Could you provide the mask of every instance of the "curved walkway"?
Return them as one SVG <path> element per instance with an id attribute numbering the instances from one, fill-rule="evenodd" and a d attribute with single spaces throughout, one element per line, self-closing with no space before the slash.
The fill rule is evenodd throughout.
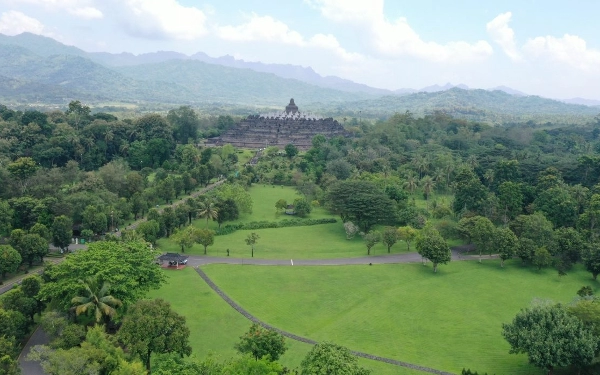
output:
<path id="1" fill-rule="evenodd" d="M 318 343 L 314 340 L 297 335 L 274 327 L 260 320 L 241 307 L 222 291 L 199 267 L 195 267 L 196 271 L 205 282 L 224 300 L 237 311 L 250 320 L 264 327 L 275 331 L 288 338 L 298 341 L 314 345 Z M 413 364 L 388 358 L 376 356 L 362 352 L 354 351 L 350 351 L 356 356 L 407 368 L 428 373 L 442 375 L 454 375 L 451 373 Z"/>

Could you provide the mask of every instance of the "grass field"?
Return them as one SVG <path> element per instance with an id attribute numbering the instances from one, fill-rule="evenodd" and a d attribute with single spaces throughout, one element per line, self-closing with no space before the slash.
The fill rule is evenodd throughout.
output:
<path id="1" fill-rule="evenodd" d="M 537 298 L 565 302 L 572 301 L 581 285 L 592 285 L 596 291 L 599 285 L 592 280 L 590 274 L 579 270 L 559 279 L 554 269 L 539 271 L 520 267 L 519 261 L 510 261 L 503 270 L 496 260 L 488 260 L 480 264 L 476 262 L 456 262 L 440 267 L 439 274 L 432 274 L 430 266 L 425 267 L 419 264 L 362 266 L 296 267 L 276 267 L 211 265 L 202 267 L 214 281 L 239 304 L 261 319 L 279 328 L 318 340 L 330 340 L 353 349 L 453 372 L 459 372 L 464 367 L 491 374 L 539 374 L 544 373 L 527 364 L 526 355 L 508 355 L 509 346 L 501 336 L 501 324 L 512 320 L 516 313 Z"/>
<path id="2" fill-rule="evenodd" d="M 182 270 L 167 270 L 168 281 L 160 290 L 151 292 L 148 298 L 162 298 L 170 302 L 174 310 L 186 317 L 188 326 L 191 332 L 190 343 L 193 349 L 193 355 L 200 360 L 210 353 L 216 353 L 221 359 L 227 359 L 236 355 L 233 346 L 242 334 L 247 331 L 251 323 L 244 317 L 233 309 L 208 287 L 192 268 L 187 268 Z M 287 339 L 289 349 L 279 361 L 284 365 L 291 368 L 296 368 L 312 346 Z M 422 373 L 389 365 L 361 359 L 361 365 L 372 370 L 372 374 L 391 375 L 416 375 Z"/>
<path id="3" fill-rule="evenodd" d="M 251 248 L 243 242 L 249 233 L 256 232 L 260 237 L 255 247 L 254 257 L 264 259 L 316 259 L 358 257 L 367 256 L 367 250 L 360 236 L 348 241 L 341 222 L 335 223 L 310 226 L 254 230 L 252 231 L 240 230 L 228 235 L 216 236 L 214 245 L 208 248 L 208 255 L 217 256 L 226 256 L 226 249 L 230 249 L 230 257 L 247 258 L 251 257 Z M 174 252 L 180 252 L 180 248 L 174 243 L 167 239 L 159 239 L 158 244 L 161 251 Z M 380 243 L 371 248 L 371 256 L 387 254 L 387 247 Z M 390 249 L 392 253 L 407 252 L 407 246 L 405 242 L 399 242 Z M 185 251 L 189 254 L 203 254 L 203 247 L 195 244 L 191 249 Z M 410 251 L 415 251 L 413 243 Z"/>

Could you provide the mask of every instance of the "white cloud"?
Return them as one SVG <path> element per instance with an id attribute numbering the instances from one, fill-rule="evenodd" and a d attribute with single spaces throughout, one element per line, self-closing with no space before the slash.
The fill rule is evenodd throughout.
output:
<path id="1" fill-rule="evenodd" d="M 65 10 L 70 14 L 83 19 L 98 19 L 103 18 L 103 13 L 98 9 L 90 5 L 90 0 L 4 0 L 7 2 L 13 4 L 21 3 L 38 5 L 50 10 L 56 11 Z"/>
<path id="2" fill-rule="evenodd" d="M 297 32 L 292 30 L 284 23 L 269 16 L 259 16 L 253 13 L 248 22 L 237 26 L 223 26 L 217 28 L 217 35 L 221 38 L 230 41 L 242 42 L 255 41 L 276 42 L 301 46 L 304 44 L 303 37 Z"/>
<path id="3" fill-rule="evenodd" d="M 441 44 L 422 40 L 416 31 L 412 29 L 405 18 L 400 18 L 392 22 L 385 18 L 383 9 L 384 1 L 380 0 L 363 1 L 359 0 L 304 0 L 309 4 L 319 10 L 324 17 L 333 21 L 351 25 L 359 29 L 365 35 L 369 47 L 382 56 L 393 58 L 406 55 L 430 61 L 459 63 L 484 60 L 494 52 L 491 46 L 487 41 L 478 41 L 474 43 L 463 41 L 458 41 Z"/>
<path id="4" fill-rule="evenodd" d="M 215 28 L 217 36 L 224 40 L 236 42 L 251 42 L 255 41 L 284 44 L 306 48 L 317 48 L 330 51 L 344 60 L 355 60 L 360 58 L 359 54 L 348 52 L 341 46 L 335 36 L 328 34 L 316 34 L 307 40 L 298 32 L 290 29 L 287 24 L 275 19 L 270 16 L 260 16 L 253 13 L 249 17 L 248 22 L 235 26 L 223 26 Z"/>
<path id="5" fill-rule="evenodd" d="M 512 12 L 507 12 L 499 15 L 491 21 L 487 23 L 486 28 L 488 33 L 494 42 L 498 44 L 501 47 L 508 57 L 514 61 L 520 61 L 522 58 L 517 49 L 514 36 L 514 31 L 508 25 L 512 16 Z"/>
<path id="6" fill-rule="evenodd" d="M 80 8 L 68 8 L 68 12 L 73 15 L 84 19 L 99 19 L 103 18 L 103 13 L 99 10 L 95 8 L 91 7 L 82 7 Z"/>
<path id="7" fill-rule="evenodd" d="M 129 31 L 135 35 L 150 38 L 160 38 L 184 40 L 194 40 L 205 35 L 207 31 L 205 26 L 206 20 L 206 16 L 203 11 L 195 7 L 187 7 L 182 5 L 176 0 L 126 0 L 124 3 L 129 14 L 125 16 L 127 26 Z"/>
<path id="8" fill-rule="evenodd" d="M 528 40 L 522 49 L 531 56 L 537 58 L 547 58 L 564 63 L 581 70 L 600 72 L 600 50 L 588 48 L 586 41 L 580 37 L 575 35 L 566 34 L 560 38 L 551 36 L 539 37 Z"/>
<path id="9" fill-rule="evenodd" d="M 44 26 L 41 22 L 18 11 L 10 11 L 4 12 L 0 15 L 0 33 L 7 35 L 17 35 L 24 32 L 30 32 L 36 34 L 43 34 L 44 30 Z"/>

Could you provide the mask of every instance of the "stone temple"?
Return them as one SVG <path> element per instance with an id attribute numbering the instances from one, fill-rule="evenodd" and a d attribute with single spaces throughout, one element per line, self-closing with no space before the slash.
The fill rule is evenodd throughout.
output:
<path id="1" fill-rule="evenodd" d="M 300 112 L 293 98 L 283 112 L 254 115 L 249 116 L 234 127 L 230 129 L 220 136 L 208 139 L 207 143 L 217 146 L 228 144 L 238 147 L 253 148 L 259 148 L 271 146 L 278 146 L 283 149 L 287 144 L 292 144 L 301 149 L 309 149 L 312 145 L 312 138 L 319 133 L 328 139 L 336 137 L 348 137 L 349 135 L 338 121 L 331 118 L 324 118 L 307 113 Z"/>

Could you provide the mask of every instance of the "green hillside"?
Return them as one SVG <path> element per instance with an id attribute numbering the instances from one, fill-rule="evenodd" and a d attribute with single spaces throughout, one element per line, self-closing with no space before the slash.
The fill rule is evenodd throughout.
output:
<path id="1" fill-rule="evenodd" d="M 291 97 L 295 98 L 298 103 L 311 103 L 315 102 L 332 103 L 338 103 L 346 101 L 373 98 L 372 95 L 360 93 L 351 93 L 318 87 L 295 80 L 281 78 L 273 74 L 261 73 L 246 69 L 239 69 L 204 63 L 199 61 L 183 60 L 172 60 L 167 62 L 114 68 L 119 72 L 128 77 L 147 81 L 159 79 L 181 85 L 195 93 L 197 100 L 201 101 L 224 102 L 242 104 L 280 105 Z"/>
<path id="2" fill-rule="evenodd" d="M 582 105 L 567 104 L 559 101 L 535 96 L 514 96 L 501 91 L 473 90 L 466 90 L 457 88 L 444 91 L 429 93 L 422 92 L 403 96 L 387 96 L 371 100 L 365 100 L 326 106 L 321 109 L 337 116 L 351 115 L 358 116 L 380 118 L 385 118 L 396 112 L 410 111 L 416 115 L 421 116 L 439 110 L 456 117 L 477 121 L 484 121 L 494 123 L 516 121 L 532 121 L 555 120 L 573 121 L 591 118 L 599 113 L 599 109 Z"/>

